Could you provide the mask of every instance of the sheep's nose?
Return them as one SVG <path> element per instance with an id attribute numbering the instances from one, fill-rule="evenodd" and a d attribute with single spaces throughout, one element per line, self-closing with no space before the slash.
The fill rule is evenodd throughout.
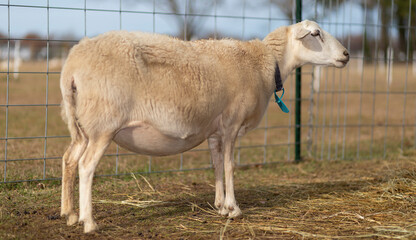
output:
<path id="1" fill-rule="evenodd" d="M 349 52 L 346 50 L 343 52 L 344 56 L 348 57 L 349 56 Z"/>

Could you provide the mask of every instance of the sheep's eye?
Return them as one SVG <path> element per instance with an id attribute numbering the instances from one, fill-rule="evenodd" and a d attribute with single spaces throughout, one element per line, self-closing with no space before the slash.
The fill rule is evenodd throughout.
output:
<path id="1" fill-rule="evenodd" d="M 310 34 L 315 37 L 319 37 L 319 39 L 323 42 L 324 42 L 323 38 L 319 30 L 316 30 Z"/>
<path id="2" fill-rule="evenodd" d="M 310 34 L 315 37 L 316 36 L 320 36 L 320 31 L 318 30 L 316 30 L 312 33 Z"/>

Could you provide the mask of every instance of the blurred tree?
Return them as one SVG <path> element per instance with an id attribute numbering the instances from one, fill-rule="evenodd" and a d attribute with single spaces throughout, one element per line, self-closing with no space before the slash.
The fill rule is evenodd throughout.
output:
<path id="1" fill-rule="evenodd" d="M 22 46 L 24 46 L 29 47 L 30 51 L 30 59 L 35 59 L 40 57 L 39 55 L 44 47 L 46 47 L 46 41 L 42 41 L 41 38 L 42 40 L 41 36 L 36 33 L 29 33 L 24 36 L 25 41 L 24 39 L 22 42 Z"/>
<path id="2" fill-rule="evenodd" d="M 410 27 L 413 28 L 416 26 L 416 0 L 407 0 L 393 1 L 394 7 L 392 10 L 392 1 L 388 0 L 367 0 L 359 4 L 364 8 L 366 3 L 368 9 L 376 9 L 380 15 L 381 25 L 381 33 L 379 37 L 379 43 L 380 50 L 382 50 L 384 54 L 384 59 L 386 63 L 387 61 L 388 50 L 389 44 L 393 43 L 392 35 L 389 31 L 393 19 L 393 27 L 395 27 L 398 33 L 398 51 L 402 53 L 407 53 L 407 43 L 409 40 L 409 59 L 412 59 L 414 48 L 416 44 L 416 31 L 408 28 L 408 22 L 410 17 Z M 409 11 L 410 9 L 410 15 L 409 17 Z"/>
<path id="3" fill-rule="evenodd" d="M 160 4 L 159 2 L 161 8 L 166 8 L 168 12 L 177 13 L 181 12 L 180 8 L 185 9 L 186 16 L 180 15 L 176 18 L 176 23 L 180 30 L 177 36 L 186 40 L 190 40 L 194 37 L 200 36 L 202 31 L 204 31 L 201 27 L 206 19 L 206 18 L 195 17 L 194 14 L 203 12 L 206 13 L 211 11 L 215 7 L 220 5 L 224 0 L 205 0 L 201 1 L 189 0 L 166 0 L 168 4 Z"/>
<path id="4" fill-rule="evenodd" d="M 295 17 L 296 1 L 292 0 L 265 0 L 264 3 L 265 5 L 268 2 L 273 5 L 277 6 L 282 12 L 285 16 L 284 17 L 294 23 L 295 21 Z"/>
<path id="5" fill-rule="evenodd" d="M 8 36 L 3 34 L 4 33 L 0 33 L 0 48 L 3 44 L 7 44 L 7 42 Z"/>
<path id="6" fill-rule="evenodd" d="M 365 26 L 363 27 L 362 42 L 362 46 L 361 48 L 363 52 L 362 55 L 365 61 L 369 62 L 375 59 L 373 57 L 372 54 L 372 50 L 370 47 L 369 41 L 371 41 L 369 37 L 369 33 L 367 28 L 372 25 L 372 20 L 370 12 L 375 8 L 377 4 L 377 0 L 371 1 L 373 0 L 364 0 L 359 3 L 363 11 L 363 13 L 366 19 L 364 19 L 365 23 L 364 21 Z"/>
<path id="7" fill-rule="evenodd" d="M 345 2 L 349 2 L 345 0 L 336 0 L 338 1 L 330 0 L 306 0 L 308 1 L 303 1 L 303 5 L 306 6 L 312 6 L 315 1 L 318 8 L 319 7 L 320 7 L 328 11 L 337 11 L 340 7 L 344 5 Z M 315 18 L 315 16 L 312 17 Z"/>
<path id="8" fill-rule="evenodd" d="M 202 27 L 207 18 L 205 18 L 194 16 L 198 13 L 204 13 L 206 14 L 213 10 L 215 7 L 221 5 L 225 0 L 164 0 L 159 0 L 155 2 L 156 6 L 164 12 L 171 13 L 175 16 L 175 23 L 179 29 L 177 37 L 187 40 L 190 40 L 196 37 L 201 37 L 201 35 L 206 34 L 204 29 Z M 131 3 L 153 4 L 153 1 L 143 0 L 130 0 Z"/>
<path id="9" fill-rule="evenodd" d="M 395 1 L 395 9 L 393 9 L 395 13 L 394 15 L 397 23 L 397 27 L 399 40 L 399 50 L 403 53 L 407 53 L 407 43 L 409 40 L 409 59 L 413 59 L 413 52 L 416 42 L 416 34 L 414 29 L 412 30 L 408 28 L 408 24 L 410 19 L 410 26 L 411 28 L 416 26 L 416 0 L 404 0 L 400 1 Z M 410 9 L 410 15 L 408 14 Z"/>
<path id="10" fill-rule="evenodd" d="M 314 10 L 314 8 L 327 10 L 331 11 L 335 11 L 343 5 L 346 0 L 339 0 L 335 1 L 329 0 L 302 0 L 303 19 L 315 19 L 319 16 L 316 16 L 317 13 Z M 295 17 L 296 1 L 294 0 L 264 0 L 265 2 L 269 2 L 279 8 L 285 16 L 287 18 L 295 21 Z"/>

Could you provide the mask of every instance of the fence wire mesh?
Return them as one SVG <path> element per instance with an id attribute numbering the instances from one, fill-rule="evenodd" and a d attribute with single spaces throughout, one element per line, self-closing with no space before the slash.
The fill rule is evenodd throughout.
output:
<path id="1" fill-rule="evenodd" d="M 60 102 L 59 77 L 61 68 L 70 48 L 83 37 L 91 37 L 110 30 L 134 30 L 169 34 L 187 40 L 230 37 L 246 40 L 254 38 L 264 38 L 267 33 L 280 26 L 295 23 L 296 0 L 268 0 L 258 1 L 236 0 L 141 0 L 100 1 L 96 0 L 56 1 L 2 0 L 0 4 L 0 126 L 0 169 L 3 174 L 2 183 L 13 182 L 59 179 L 61 175 L 61 158 L 70 141 L 66 126 L 60 118 Z M 415 89 L 416 71 L 415 48 L 416 44 L 415 1 L 373 0 L 354 1 L 332 0 L 304 0 L 302 18 L 318 21 L 321 27 L 335 36 L 350 50 L 351 60 L 348 66 L 343 69 L 304 66 L 302 73 L 302 90 L 301 153 L 303 157 L 321 160 L 378 158 L 392 158 L 401 156 L 416 146 L 416 93 Z M 260 164 L 293 161 L 295 144 L 294 129 L 295 82 L 292 74 L 285 83 L 285 100 L 291 112 L 284 115 L 272 101 L 259 127 L 238 140 L 235 153 L 235 160 L 238 165 Z M 104 176 L 128 174 L 203 169 L 212 168 L 207 143 L 180 155 L 165 157 L 147 157 L 128 152 L 114 144 L 110 146 L 97 168 L 96 175 Z"/>

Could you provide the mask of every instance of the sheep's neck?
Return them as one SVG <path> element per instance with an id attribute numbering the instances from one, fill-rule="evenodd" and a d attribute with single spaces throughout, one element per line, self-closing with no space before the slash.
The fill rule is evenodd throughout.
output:
<path id="1" fill-rule="evenodd" d="M 277 62 L 279 66 L 282 80 L 284 82 L 292 71 L 296 68 L 302 65 L 294 56 L 293 50 L 291 46 L 288 46 L 292 43 L 288 39 L 288 31 L 289 31 L 288 27 L 282 27 L 277 29 L 265 37 L 264 42 L 271 51 Z"/>
<path id="2" fill-rule="evenodd" d="M 284 83 L 291 72 L 295 69 L 303 65 L 303 64 L 298 61 L 292 54 L 283 54 L 280 59 L 278 58 L 277 57 L 277 61 L 279 65 L 281 73 L 281 77 L 283 82 Z"/>

